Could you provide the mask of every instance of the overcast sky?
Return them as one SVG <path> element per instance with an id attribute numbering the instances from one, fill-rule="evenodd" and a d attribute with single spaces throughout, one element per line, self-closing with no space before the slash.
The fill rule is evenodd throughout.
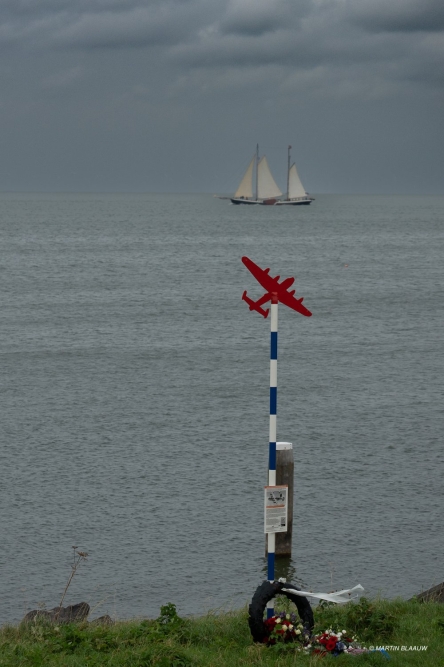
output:
<path id="1" fill-rule="evenodd" d="M 444 0 L 0 0 L 0 81 L 1 89 L 0 190 L 179 192 L 228 192 L 234 190 L 258 143 L 282 188 L 285 182 L 286 150 L 289 143 L 305 188 L 311 192 L 444 194 Z"/>

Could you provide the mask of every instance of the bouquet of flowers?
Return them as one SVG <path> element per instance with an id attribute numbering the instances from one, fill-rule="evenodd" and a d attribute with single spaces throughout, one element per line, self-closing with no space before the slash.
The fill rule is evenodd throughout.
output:
<path id="1" fill-rule="evenodd" d="M 313 637 L 310 643 L 310 645 L 305 648 L 310 648 L 313 653 L 324 654 L 329 653 L 336 656 L 342 653 L 360 654 L 366 651 L 357 644 L 357 638 L 349 633 L 345 630 L 339 631 L 334 631 L 330 628 L 321 634 Z"/>
<path id="2" fill-rule="evenodd" d="M 266 636 L 263 642 L 269 645 L 274 645 L 279 642 L 298 642 L 303 646 L 309 637 L 309 633 L 306 631 L 301 623 L 297 621 L 297 614 L 282 612 L 264 621 Z"/>
<path id="3" fill-rule="evenodd" d="M 282 612 L 264 621 L 264 625 L 266 632 L 266 636 L 263 641 L 269 646 L 284 643 L 296 643 L 295 650 L 324 655 L 329 653 L 336 656 L 342 653 L 359 654 L 368 651 L 360 647 L 355 636 L 345 630 L 339 631 L 333 631 L 331 628 L 320 634 L 311 637 L 309 632 L 297 619 L 297 614 Z"/>

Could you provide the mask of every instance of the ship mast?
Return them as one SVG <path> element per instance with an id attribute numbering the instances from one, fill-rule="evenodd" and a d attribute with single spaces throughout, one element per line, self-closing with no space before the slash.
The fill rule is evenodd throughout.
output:
<path id="1" fill-rule="evenodd" d="M 290 155 L 291 145 L 289 145 L 288 148 L 288 159 L 287 178 L 287 200 L 289 201 L 289 189 L 290 169 Z"/>

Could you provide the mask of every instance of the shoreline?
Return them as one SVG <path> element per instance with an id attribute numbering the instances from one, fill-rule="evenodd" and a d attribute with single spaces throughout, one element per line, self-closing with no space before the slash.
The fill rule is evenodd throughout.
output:
<path id="1" fill-rule="evenodd" d="M 295 655 L 294 644 L 268 648 L 263 644 L 254 644 L 249 630 L 247 606 L 239 610 L 184 618 L 178 617 L 174 604 L 170 603 L 161 608 L 160 616 L 156 619 L 111 620 L 111 623 L 84 622 L 59 625 L 39 619 L 13 626 L 3 626 L 0 630 L 0 667 L 9 667 L 25 665 L 55 667 L 112 665 L 116 667 L 202 667 L 270 665 L 275 664 L 278 657 L 280 666 L 294 665 Z M 363 648 L 386 647 L 393 665 L 422 665 L 426 667 L 439 664 L 444 650 L 444 605 L 439 602 L 423 601 L 417 598 L 409 600 L 362 599 L 357 603 L 352 602 L 339 606 L 320 605 L 313 609 L 315 620 L 315 633 L 322 632 L 327 628 L 344 628 L 356 634 Z M 312 664 L 317 657 L 298 653 L 296 658 L 300 664 Z M 276 608 L 288 606 L 286 599 L 276 598 Z"/>

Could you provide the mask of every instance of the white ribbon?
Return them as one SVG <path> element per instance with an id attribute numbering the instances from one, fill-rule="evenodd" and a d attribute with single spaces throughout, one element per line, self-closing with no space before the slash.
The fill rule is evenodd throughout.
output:
<path id="1" fill-rule="evenodd" d="M 297 591 L 299 590 L 285 588 L 281 589 L 284 592 L 303 597 L 309 597 L 336 603 L 340 604 L 348 602 L 353 599 L 358 598 L 360 592 L 366 590 L 359 584 L 352 589 L 346 589 L 332 593 L 315 593 L 304 591 Z M 354 596 L 353 593 L 357 593 Z"/>

